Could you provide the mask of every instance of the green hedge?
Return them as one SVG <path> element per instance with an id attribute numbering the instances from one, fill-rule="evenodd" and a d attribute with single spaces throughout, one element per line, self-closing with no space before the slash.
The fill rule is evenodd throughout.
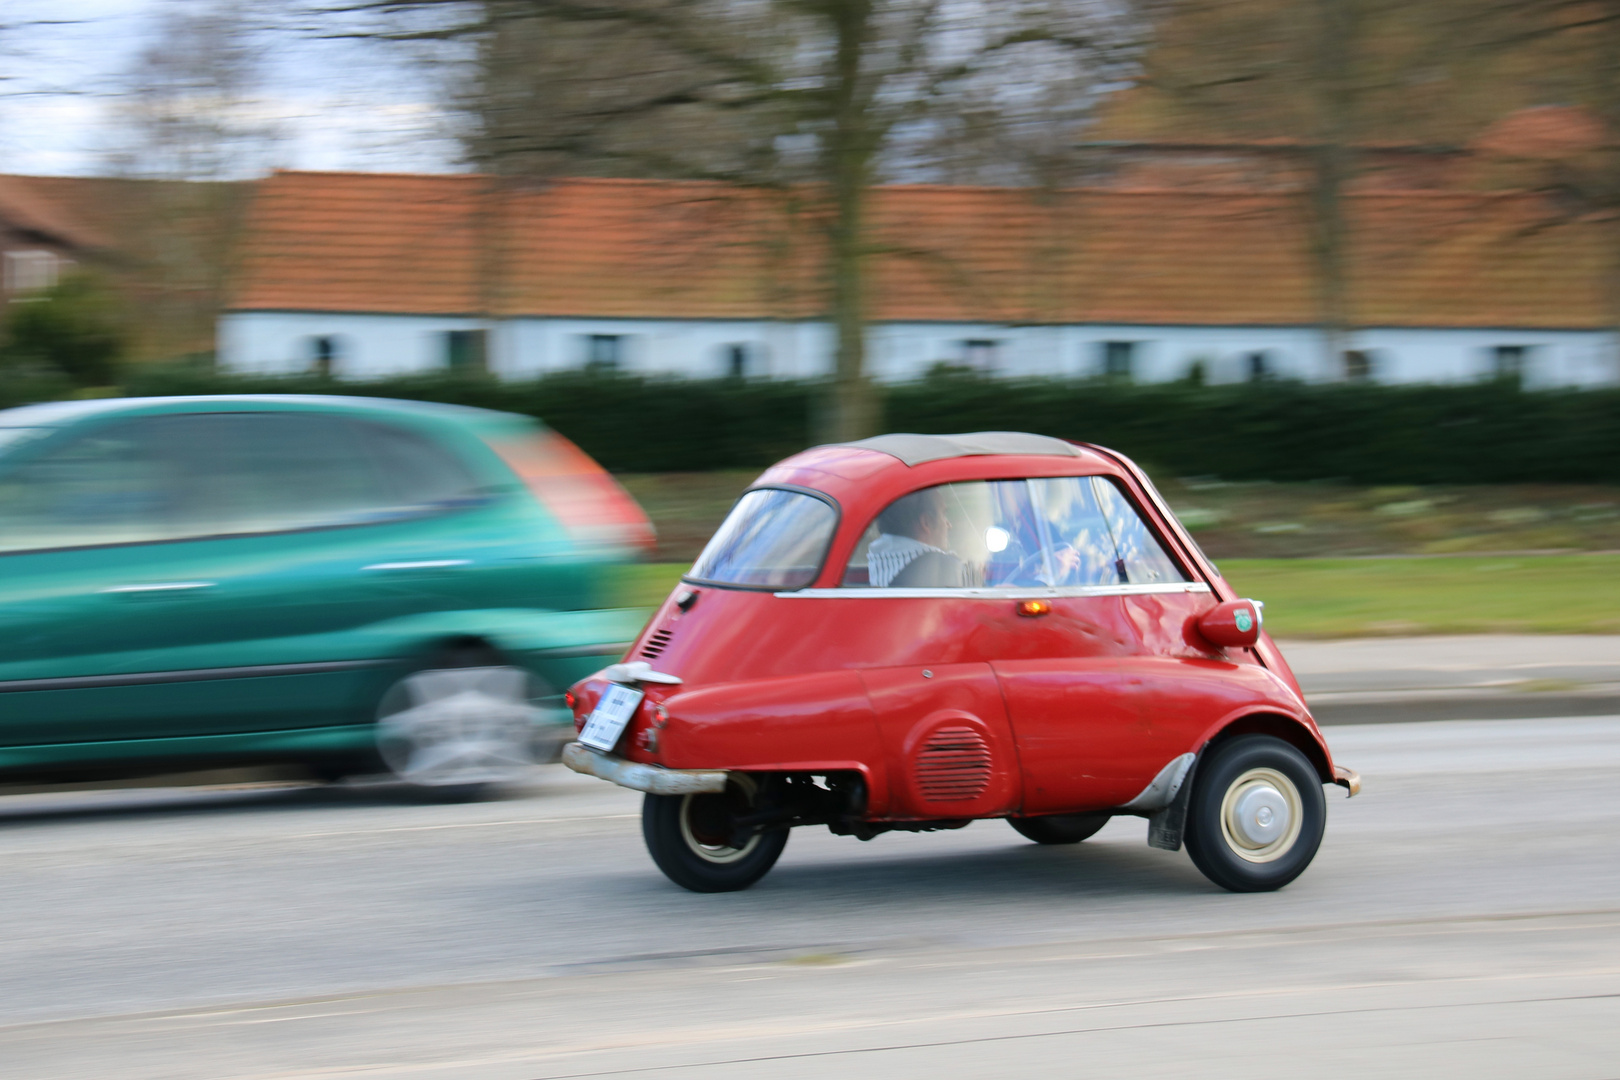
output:
<path id="1" fill-rule="evenodd" d="M 1332 386 L 1274 383 L 1208 387 L 1185 384 L 1132 385 L 1097 381 L 999 380 L 949 373 L 885 389 L 886 429 L 900 431 L 1024 430 L 1102 443 L 1173 474 L 1280 480 L 1332 479 L 1381 484 L 1553 482 L 1620 483 L 1620 390 L 1527 392 L 1509 384 L 1404 387 Z M 185 394 L 231 392 L 333 392 L 454 402 L 535 415 L 570 437 L 604 464 L 618 471 L 691 471 L 767 465 L 809 444 L 812 412 L 824 398 L 824 384 L 810 382 L 671 379 L 573 372 L 509 384 L 483 378 L 412 377 L 359 384 L 310 379 L 231 378 L 200 371 L 150 370 L 131 377 L 123 388 L 131 394 Z"/>

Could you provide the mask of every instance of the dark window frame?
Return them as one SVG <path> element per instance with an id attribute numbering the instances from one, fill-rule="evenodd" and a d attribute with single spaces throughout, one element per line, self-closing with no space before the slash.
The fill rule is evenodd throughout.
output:
<path id="1" fill-rule="evenodd" d="M 584 367 L 588 370 L 623 370 L 626 358 L 626 340 L 629 335 L 609 333 L 589 333 L 583 335 L 585 346 L 585 360 Z"/>
<path id="2" fill-rule="evenodd" d="M 1099 342 L 1099 372 L 1104 378 L 1122 380 L 1134 380 L 1141 342 L 1133 340 L 1106 340 Z"/>

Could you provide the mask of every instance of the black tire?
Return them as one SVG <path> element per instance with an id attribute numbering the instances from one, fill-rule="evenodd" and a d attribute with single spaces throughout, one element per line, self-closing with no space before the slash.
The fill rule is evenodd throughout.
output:
<path id="1" fill-rule="evenodd" d="M 1184 842 L 1196 867 L 1215 884 L 1234 892 L 1272 891 L 1289 884 L 1305 870 L 1319 848 L 1325 827 L 1326 803 L 1319 775 L 1300 750 L 1276 737 L 1248 734 L 1213 747 L 1199 763 L 1190 797 Z"/>
<path id="2" fill-rule="evenodd" d="M 752 834 L 740 849 L 732 846 L 732 821 L 736 815 L 750 812 L 755 805 L 751 791 L 733 782 L 725 793 L 673 796 L 645 795 L 641 825 L 645 843 L 654 862 L 671 881 L 689 890 L 702 893 L 737 891 L 753 885 L 773 867 L 786 845 L 789 829 L 780 828 Z"/>
<path id="3" fill-rule="evenodd" d="M 1018 833 L 1030 840 L 1042 845 L 1062 845 L 1079 843 L 1093 836 L 1110 820 L 1111 815 L 1105 812 L 1009 818 L 1008 822 Z"/>

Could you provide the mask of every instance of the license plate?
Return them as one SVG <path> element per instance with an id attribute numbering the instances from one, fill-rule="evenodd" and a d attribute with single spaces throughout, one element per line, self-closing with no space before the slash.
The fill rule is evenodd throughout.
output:
<path id="1" fill-rule="evenodd" d="M 611 752 L 618 741 L 644 696 L 643 691 L 619 684 L 612 684 L 590 715 L 578 739 L 585 746 L 604 752 Z"/>

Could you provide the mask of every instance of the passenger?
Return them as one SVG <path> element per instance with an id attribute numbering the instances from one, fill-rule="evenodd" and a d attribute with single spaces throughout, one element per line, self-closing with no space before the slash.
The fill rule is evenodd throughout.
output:
<path id="1" fill-rule="evenodd" d="M 963 560 L 948 550 L 950 526 L 942 489 L 934 488 L 917 492 L 898 500 L 879 515 L 877 522 L 880 534 L 869 546 L 867 554 L 869 582 L 872 587 L 913 588 L 958 588 L 970 585 L 968 569 Z"/>

